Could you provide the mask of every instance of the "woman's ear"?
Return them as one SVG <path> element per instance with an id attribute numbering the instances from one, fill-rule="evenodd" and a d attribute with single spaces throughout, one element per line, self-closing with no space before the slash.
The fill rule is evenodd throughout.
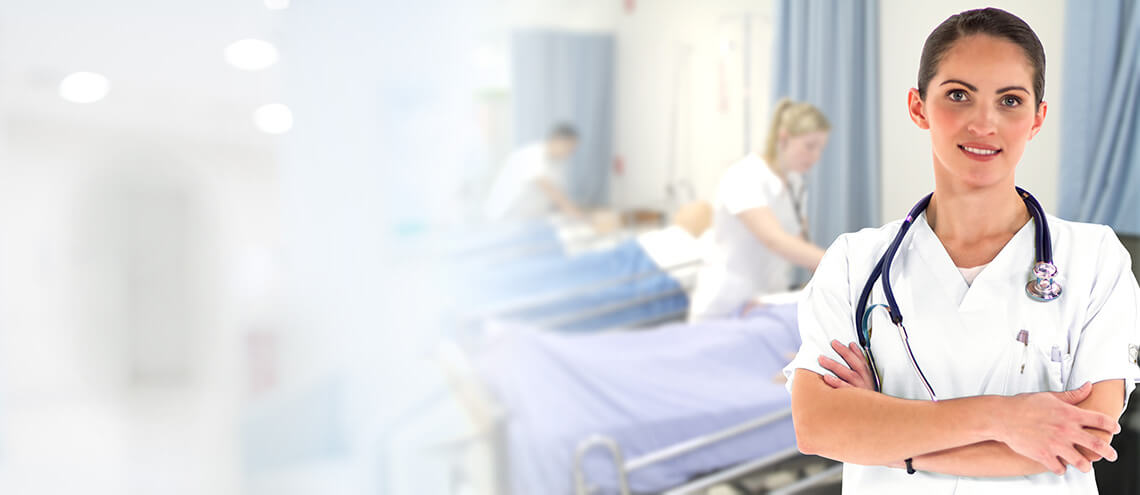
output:
<path id="1" fill-rule="evenodd" d="M 1034 123 L 1030 130 L 1029 140 L 1032 140 L 1040 130 L 1044 122 L 1047 111 L 1047 102 L 1042 101 L 1039 106 L 1034 118 Z"/>
<path id="2" fill-rule="evenodd" d="M 925 112 L 925 105 L 917 89 L 912 88 L 908 91 L 907 98 L 907 103 L 909 115 L 912 121 L 921 129 L 929 129 L 929 124 Z"/>

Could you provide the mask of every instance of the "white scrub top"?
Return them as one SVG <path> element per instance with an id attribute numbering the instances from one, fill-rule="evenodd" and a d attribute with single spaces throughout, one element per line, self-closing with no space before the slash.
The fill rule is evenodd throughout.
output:
<path id="1" fill-rule="evenodd" d="M 1110 227 L 1072 222 L 1049 216 L 1054 256 L 1064 293 L 1051 303 L 1031 300 L 1024 291 L 1034 259 L 1035 233 L 1033 221 L 1026 223 L 969 286 L 922 214 L 914 223 L 892 264 L 891 281 L 915 357 L 940 400 L 988 394 L 1011 395 L 1025 392 L 1058 391 L 1078 388 L 1082 383 L 1124 378 L 1127 398 L 1140 374 L 1133 352 L 1140 335 L 1140 288 L 1130 268 L 1130 257 Z M 843 362 L 828 344 L 835 338 L 844 343 L 857 342 L 852 310 L 872 269 L 897 232 L 901 219 L 878 229 L 868 229 L 839 237 L 826 253 L 807 288 L 798 313 L 802 344 L 797 357 L 784 369 L 790 391 L 794 369 L 830 374 L 816 361 L 821 354 Z M 1063 477 L 1048 473 L 1022 477 L 994 478 L 961 477 L 921 472 L 910 476 L 902 469 L 844 464 L 843 494 L 1096 494 L 1095 476 L 1070 467 Z M 929 400 L 906 355 L 897 331 L 883 310 L 875 310 L 871 348 L 881 372 L 883 392 L 895 397 Z M 876 283 L 871 303 L 884 303 L 880 283 Z M 1021 329 L 1028 332 L 1028 346 L 1016 340 Z"/>
<path id="2" fill-rule="evenodd" d="M 692 299 L 690 314 L 690 321 L 733 314 L 756 295 L 788 291 L 791 285 L 793 265 L 761 242 L 736 215 L 748 210 L 761 207 L 770 208 L 784 230 L 795 235 L 801 231 L 793 200 L 781 178 L 772 172 L 764 160 L 755 154 L 749 154 L 726 170 L 718 186 L 714 201 L 713 223 L 708 235 L 704 268 L 699 275 Z M 800 174 L 788 173 L 788 181 L 802 201 L 803 182 Z"/>
<path id="3" fill-rule="evenodd" d="M 536 143 L 522 148 L 512 153 L 504 164 L 491 188 L 485 208 L 485 213 L 489 220 L 525 220 L 542 218 L 552 213 L 555 205 L 538 186 L 538 180 L 545 179 L 559 185 L 564 181 L 558 169 L 558 164 L 550 161 L 546 155 L 544 143 Z"/>

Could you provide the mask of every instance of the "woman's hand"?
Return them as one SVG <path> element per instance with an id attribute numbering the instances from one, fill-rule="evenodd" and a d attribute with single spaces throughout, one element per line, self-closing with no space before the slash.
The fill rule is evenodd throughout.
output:
<path id="1" fill-rule="evenodd" d="M 1063 475 L 1068 464 L 1083 472 L 1091 471 L 1091 463 L 1102 458 L 1115 461 L 1118 455 L 1108 442 L 1088 432 L 1085 428 L 1093 428 L 1115 434 L 1121 429 L 1114 419 L 1104 414 L 1079 408 L 1075 405 L 1085 400 L 1093 390 L 1091 384 L 1087 383 L 1078 389 L 1064 392 L 1046 392 L 1021 394 L 1008 398 L 1007 407 L 1003 407 L 995 416 L 1000 421 L 994 438 L 1004 443 L 1017 453 L 1038 462 L 1056 474 Z M 840 363 L 825 356 L 820 356 L 819 364 L 837 376 L 823 375 L 823 381 L 833 388 L 853 387 L 873 390 L 874 379 L 859 347 L 854 342 L 846 346 L 834 339 L 830 346 L 841 356 L 845 363 Z M 1092 458 L 1087 457 L 1078 450 L 1078 445 L 1090 453 Z"/>
<path id="2" fill-rule="evenodd" d="M 1092 384 L 1086 383 L 1078 389 L 1062 392 L 1027 393 L 1009 397 L 1006 405 L 993 413 L 998 422 L 995 439 L 1004 443 L 1021 455 L 1037 461 L 1056 474 L 1063 475 L 1067 464 L 1087 473 L 1091 470 L 1091 462 L 1097 459 L 1088 459 L 1077 450 L 1079 446 L 1096 455 L 1112 461 L 1116 460 L 1117 454 L 1108 442 L 1085 430 L 1086 426 L 1115 434 L 1120 431 L 1120 426 L 1114 419 L 1104 414 L 1079 408 L 1075 405 L 1085 400 L 1092 391 Z"/>
<path id="3" fill-rule="evenodd" d="M 845 361 L 845 365 L 825 356 L 819 356 L 819 364 L 837 376 L 824 375 L 823 379 L 825 383 L 833 388 L 855 387 L 874 391 L 874 377 L 861 349 L 853 342 L 846 347 L 837 340 L 833 340 L 830 345 L 841 357 Z"/>

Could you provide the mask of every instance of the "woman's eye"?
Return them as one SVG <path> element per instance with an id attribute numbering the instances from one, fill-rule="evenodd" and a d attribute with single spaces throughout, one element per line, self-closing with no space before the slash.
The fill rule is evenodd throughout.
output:
<path id="1" fill-rule="evenodd" d="M 1009 107 L 1013 107 L 1017 106 L 1021 103 L 1021 99 L 1015 96 L 1004 96 L 1001 100 L 1002 105 Z"/>
<path id="2" fill-rule="evenodd" d="M 952 101 L 960 102 L 967 100 L 967 96 L 965 91 L 959 89 L 955 89 L 948 92 L 947 97 Z"/>

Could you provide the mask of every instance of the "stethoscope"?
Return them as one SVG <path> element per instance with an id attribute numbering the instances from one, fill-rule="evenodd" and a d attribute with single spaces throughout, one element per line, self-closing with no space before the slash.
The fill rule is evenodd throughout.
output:
<path id="1" fill-rule="evenodd" d="M 807 219 L 804 210 L 804 199 L 806 192 L 806 182 L 800 186 L 798 196 L 794 191 L 787 177 L 782 177 L 781 179 L 785 187 L 787 193 L 792 204 L 798 225 L 800 228 L 800 235 L 803 240 L 810 242 L 810 237 L 807 225 Z"/>
<path id="2" fill-rule="evenodd" d="M 934 193 L 932 193 L 922 198 L 911 210 L 902 223 L 895 237 L 875 266 L 862 291 L 854 313 L 858 338 L 871 370 L 876 391 L 881 391 L 881 384 L 870 346 L 871 331 L 870 322 L 871 312 L 876 308 L 885 308 L 891 320 L 896 326 L 910 362 L 932 401 L 937 401 L 937 397 L 914 356 L 903 321 L 903 317 L 890 284 L 890 266 L 907 232 L 914 221 L 928 206 Z M 1026 293 L 1032 299 L 1043 302 L 1051 301 L 1059 297 L 1062 291 L 1061 285 L 1055 280 L 1058 271 L 1053 262 L 1051 237 L 1045 213 L 1038 201 L 1024 189 L 1017 187 L 1017 191 L 1021 196 L 1035 224 L 1035 246 L 1036 262 L 1032 271 L 1033 276 L 1026 286 Z M 880 278 L 887 304 L 877 304 L 867 307 L 875 281 Z"/>

